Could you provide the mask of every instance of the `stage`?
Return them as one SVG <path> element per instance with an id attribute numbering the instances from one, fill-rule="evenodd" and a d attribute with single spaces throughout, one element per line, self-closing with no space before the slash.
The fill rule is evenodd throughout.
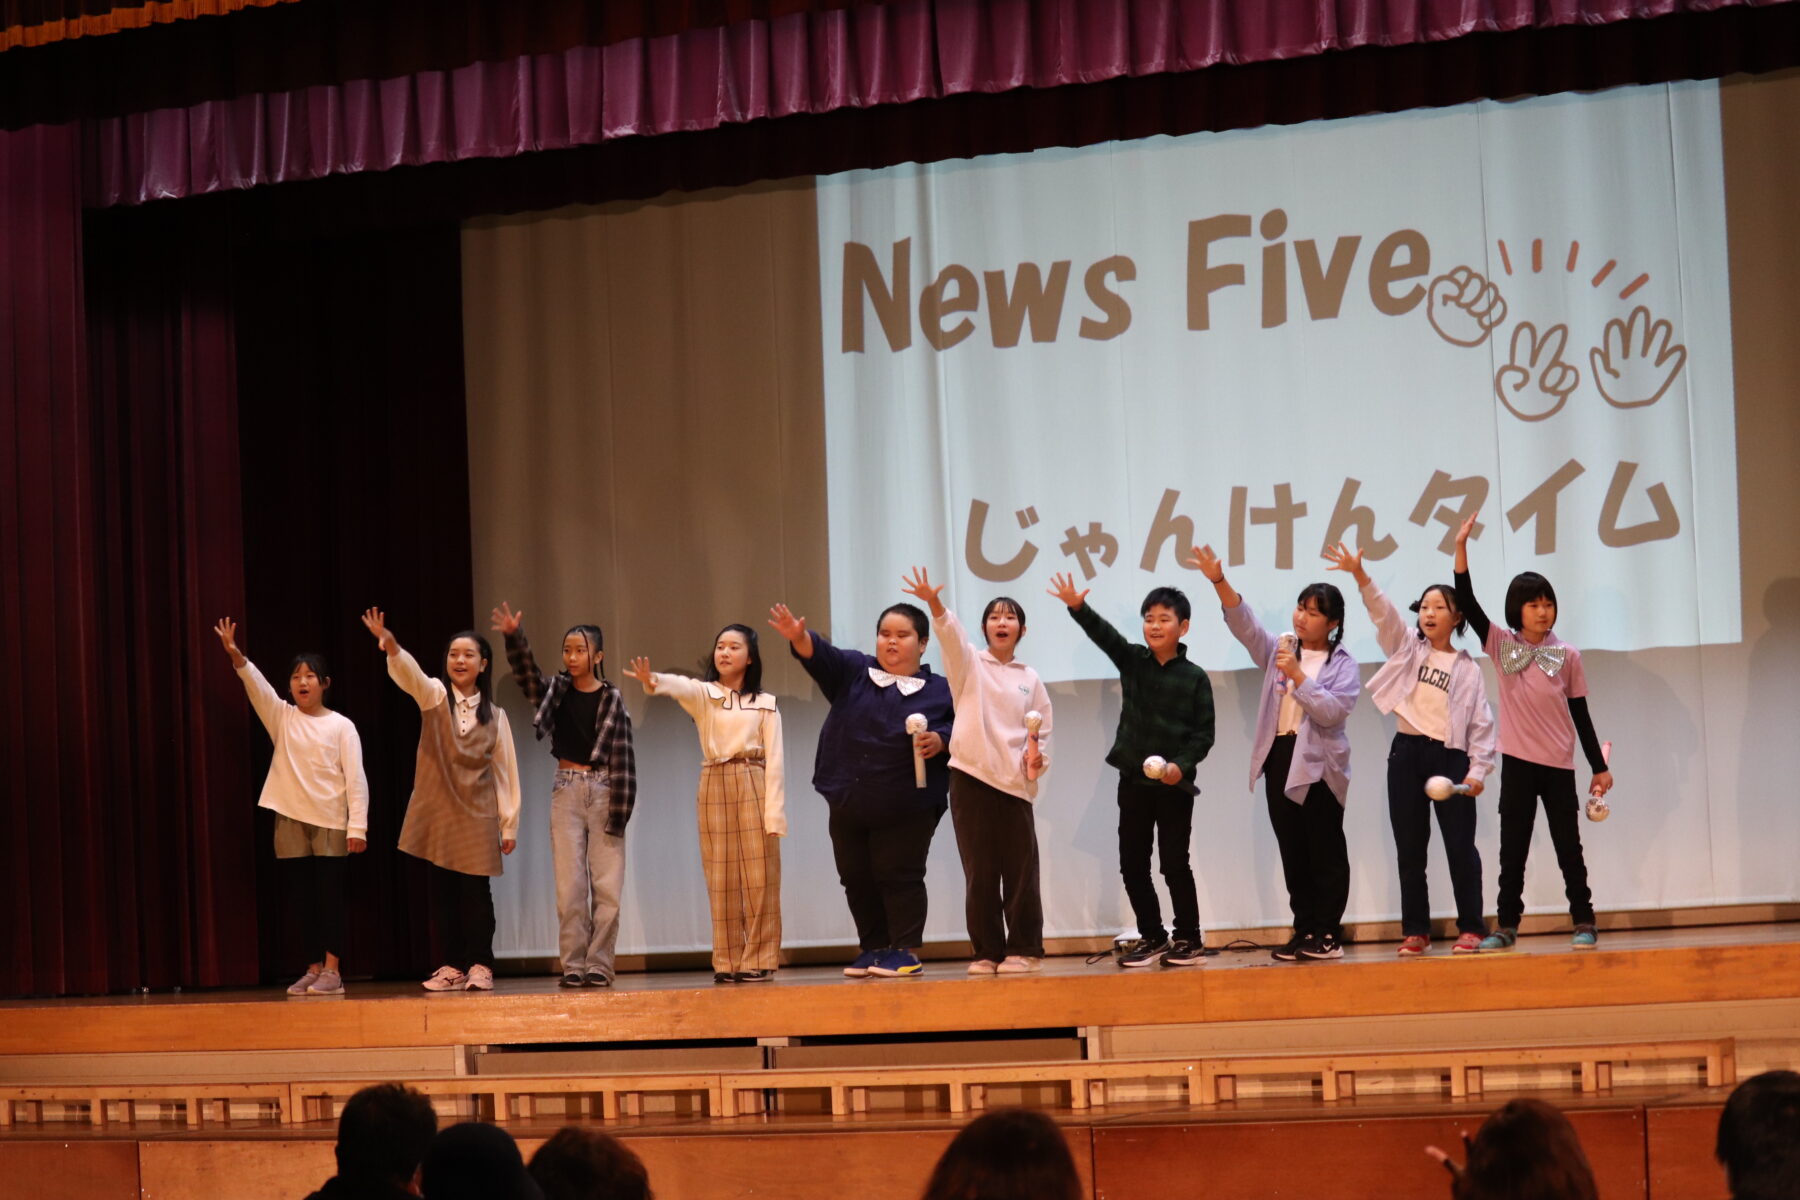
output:
<path id="1" fill-rule="evenodd" d="M 1291 1152 L 1301 1143 L 1330 1159 L 1334 1197 L 1440 1196 L 1442 1173 L 1414 1161 L 1420 1145 L 1453 1141 L 1509 1095 L 1528 1091 L 1569 1107 L 1609 1197 L 1718 1197 L 1708 1153 L 1717 1110 L 1735 1075 L 1800 1061 L 1800 923 L 1604 934 L 1597 951 L 1574 952 L 1563 935 L 1526 938 L 1512 954 L 1396 959 L 1392 943 L 1353 946 L 1339 962 L 1274 964 L 1264 952 L 1220 954 L 1193 968 L 1134 971 L 1066 956 L 1025 977 L 968 977 L 961 961 L 934 961 L 919 978 L 847 980 L 836 967 L 788 968 L 769 984 L 716 986 L 703 971 L 624 975 L 612 989 L 561 990 L 553 977 L 501 978 L 494 993 L 427 994 L 412 983 L 351 984 L 346 998 L 289 999 L 280 989 L 0 1003 L 0 1092 L 10 1126 L 0 1130 L 0 1179 L 55 1181 L 46 1194 L 75 1197 L 302 1196 L 329 1172 L 334 1106 L 367 1079 L 402 1078 L 432 1093 L 445 1118 L 504 1120 L 528 1149 L 567 1120 L 594 1121 L 633 1141 L 666 1196 L 916 1195 L 933 1157 L 973 1111 L 1018 1102 L 1054 1112 L 1098 1197 L 1162 1196 L 1202 1173 L 1241 1196 L 1311 1194 L 1318 1166 Z M 855 1173 L 868 1161 L 894 1164 L 873 1181 Z"/>

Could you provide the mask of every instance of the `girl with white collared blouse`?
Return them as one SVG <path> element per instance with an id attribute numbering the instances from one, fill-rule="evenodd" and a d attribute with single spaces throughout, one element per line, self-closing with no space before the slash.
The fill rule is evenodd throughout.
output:
<path id="1" fill-rule="evenodd" d="M 648 658 L 636 657 L 626 673 L 640 681 L 649 695 L 670 695 L 695 720 L 704 761 L 696 801 L 702 860 L 711 906 L 715 984 L 770 981 L 778 968 L 781 938 L 779 838 L 785 835 L 783 746 L 780 716 L 773 694 L 762 690 L 762 662 L 755 630 L 735 623 L 719 631 L 703 679 L 651 671 Z"/>

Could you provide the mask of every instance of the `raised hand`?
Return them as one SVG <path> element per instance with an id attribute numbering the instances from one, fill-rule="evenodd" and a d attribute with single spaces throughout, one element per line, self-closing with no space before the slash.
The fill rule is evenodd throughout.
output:
<path id="1" fill-rule="evenodd" d="M 1072 573 L 1057 573 L 1052 576 L 1051 585 L 1047 592 L 1062 602 L 1071 609 L 1079 608 L 1085 601 L 1090 589 L 1076 591 Z"/>
<path id="2" fill-rule="evenodd" d="M 491 611 L 491 629 L 509 637 L 516 634 L 522 623 L 523 611 L 513 612 L 507 602 L 502 601 L 500 605 Z"/>
<path id="3" fill-rule="evenodd" d="M 397 640 L 385 624 L 385 615 L 379 608 L 371 607 L 362 614 L 361 619 L 364 625 L 377 640 L 382 650 L 390 656 L 398 655 L 399 647 Z"/>
<path id="4" fill-rule="evenodd" d="M 1590 349 L 1590 363 L 1596 384 L 1604 399 L 1615 407 L 1628 408 L 1652 405 L 1664 394 L 1685 365 L 1686 351 L 1682 344 L 1673 343 L 1673 327 L 1668 320 L 1653 319 L 1647 307 L 1635 307 L 1626 321 L 1608 320 L 1600 345 Z"/>
<path id="5" fill-rule="evenodd" d="M 1351 573 L 1359 586 L 1365 585 L 1369 579 L 1362 565 L 1363 554 L 1361 550 L 1351 551 L 1343 542 L 1324 548 L 1322 556 L 1330 565 L 1329 569 Z"/>
<path id="6" fill-rule="evenodd" d="M 246 661 L 235 641 L 236 624 L 228 617 L 221 618 L 214 628 L 214 632 L 218 636 L 225 651 L 231 659 L 234 668 L 242 667 Z"/>
<path id="7" fill-rule="evenodd" d="M 940 598 L 945 585 L 932 588 L 926 568 L 914 567 L 910 576 L 903 577 L 902 592 L 920 599 L 927 605 L 933 616 L 941 616 L 945 610 Z"/>
<path id="8" fill-rule="evenodd" d="M 779 602 L 771 608 L 768 624 L 783 638 L 797 646 L 804 642 L 810 643 L 806 628 L 806 618 L 794 616 L 788 606 Z"/>
<path id="9" fill-rule="evenodd" d="M 1492 330 L 1504 321 L 1508 307 L 1497 288 L 1483 276 L 1467 266 L 1460 266 L 1433 280 L 1428 293 L 1427 315 L 1432 326 L 1442 338 L 1455 345 L 1466 347 L 1477 346 L 1487 339 Z"/>
<path id="10" fill-rule="evenodd" d="M 650 660 L 642 655 L 632 658 L 624 674 L 639 681 L 646 691 L 654 691 L 651 666 Z"/>
<path id="11" fill-rule="evenodd" d="M 1455 537 L 1454 570 L 1459 573 L 1468 572 L 1467 541 L 1480 528 L 1478 524 L 1479 508 L 1464 520 L 1457 531 Z"/>
<path id="12" fill-rule="evenodd" d="M 1209 544 L 1192 548 L 1185 564 L 1200 571 L 1204 577 L 1215 584 L 1224 582 L 1224 566 Z"/>
<path id="13" fill-rule="evenodd" d="M 1540 339 L 1534 324 L 1522 320 L 1513 331 L 1508 362 L 1497 371 L 1494 380 L 1496 395 L 1513 415 L 1524 421 L 1540 421 L 1552 416 L 1562 408 L 1579 383 L 1580 373 L 1562 358 L 1567 343 L 1567 325 L 1559 323 L 1546 330 Z"/>

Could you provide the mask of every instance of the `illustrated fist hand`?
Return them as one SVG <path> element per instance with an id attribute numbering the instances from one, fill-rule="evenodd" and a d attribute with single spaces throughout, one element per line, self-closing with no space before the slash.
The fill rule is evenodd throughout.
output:
<path id="1" fill-rule="evenodd" d="M 1558 412 L 1579 383 L 1579 372 L 1562 359 L 1567 341 L 1567 325 L 1559 323 L 1546 330 L 1541 337 L 1532 322 L 1522 321 L 1514 328 L 1508 361 L 1495 375 L 1495 391 L 1508 410 L 1524 422 L 1544 420 Z"/>
<path id="2" fill-rule="evenodd" d="M 1673 343 L 1673 325 L 1667 320 L 1653 319 L 1647 307 L 1638 306 L 1624 322 L 1615 318 L 1607 322 L 1600 345 L 1590 349 L 1590 361 L 1594 379 L 1604 399 L 1617 408 L 1645 407 L 1659 400 L 1685 365 L 1686 351 L 1682 344 Z"/>
<path id="3" fill-rule="evenodd" d="M 1460 266 L 1433 280 L 1428 293 L 1427 315 L 1433 327 L 1447 342 L 1471 348 L 1485 341 L 1493 329 L 1506 319 L 1507 306 L 1495 285 L 1469 267 Z"/>

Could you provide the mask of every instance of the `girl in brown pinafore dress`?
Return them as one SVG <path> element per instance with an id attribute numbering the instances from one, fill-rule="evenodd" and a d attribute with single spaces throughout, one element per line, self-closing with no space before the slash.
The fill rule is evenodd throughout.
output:
<path id="1" fill-rule="evenodd" d="M 515 849 L 521 798 L 513 742 L 505 712 L 491 703 L 491 651 L 485 638 L 471 630 L 453 636 L 446 651 L 443 678 L 429 678 L 387 629 L 381 610 L 369 609 L 362 620 L 387 654 L 389 676 L 421 706 L 421 727 L 414 786 L 398 843 L 399 849 L 430 863 L 433 906 L 445 929 L 446 961 L 423 985 L 429 990 L 492 990 L 494 914 L 490 878 L 502 874 L 502 857 Z"/>

